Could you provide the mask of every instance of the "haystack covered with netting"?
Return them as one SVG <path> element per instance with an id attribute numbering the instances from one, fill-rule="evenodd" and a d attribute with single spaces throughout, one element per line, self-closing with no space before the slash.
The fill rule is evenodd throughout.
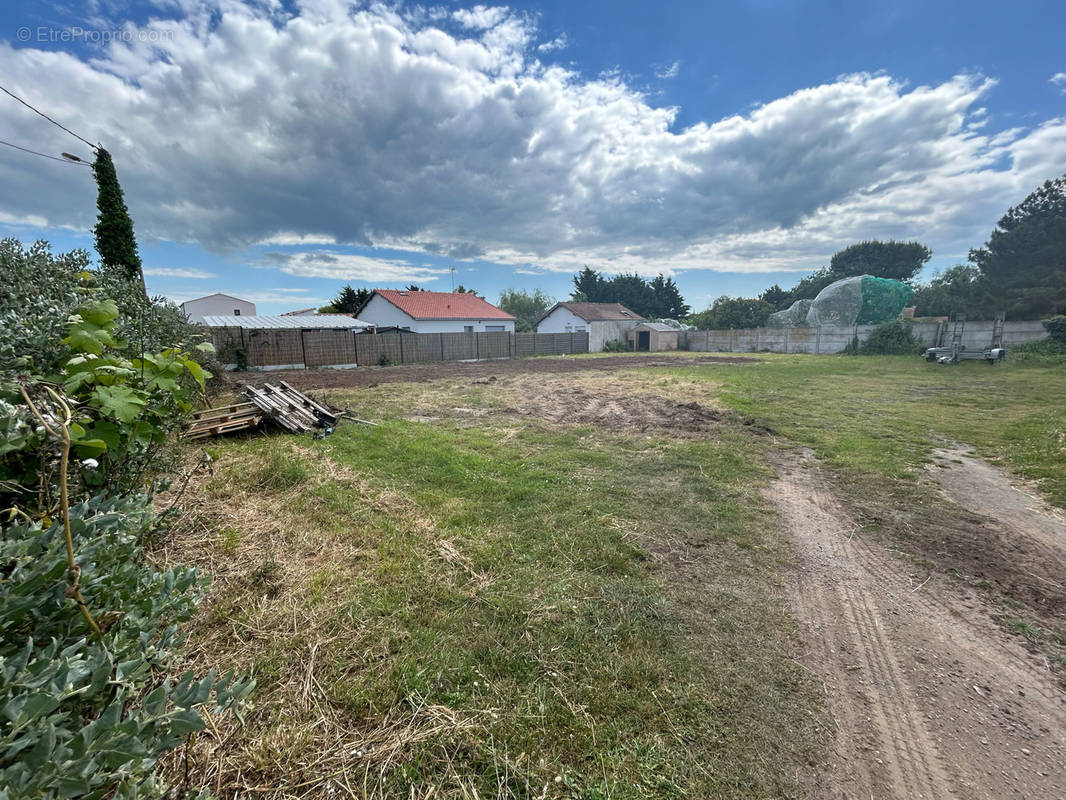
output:
<path id="1" fill-rule="evenodd" d="M 847 326 L 885 323 L 897 318 L 912 296 L 913 290 L 906 284 L 900 281 L 864 275 L 844 279 L 835 282 L 824 288 L 813 301 L 807 300 L 796 301 L 789 309 L 771 315 L 768 325 L 782 327 L 800 325 L 819 326 L 824 325 Z"/>

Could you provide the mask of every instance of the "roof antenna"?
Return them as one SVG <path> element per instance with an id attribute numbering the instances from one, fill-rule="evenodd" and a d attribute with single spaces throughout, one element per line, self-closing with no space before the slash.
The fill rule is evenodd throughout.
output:
<path id="1" fill-rule="evenodd" d="M 454 281 L 456 269 L 453 265 L 449 267 L 451 282 L 451 292 L 454 293 L 455 287 Z"/>

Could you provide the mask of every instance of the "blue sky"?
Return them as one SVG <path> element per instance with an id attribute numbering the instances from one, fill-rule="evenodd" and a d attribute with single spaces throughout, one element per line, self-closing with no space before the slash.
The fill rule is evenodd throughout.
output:
<path id="1" fill-rule="evenodd" d="M 563 300 L 573 271 L 585 263 L 606 271 L 667 272 L 697 310 L 723 294 L 754 295 L 774 282 L 789 286 L 847 244 L 867 238 L 918 239 L 934 249 L 929 271 L 963 261 L 968 249 L 981 244 L 1002 212 L 1043 181 L 1066 172 L 1066 6 L 1060 2 L 890 2 L 541 2 L 502 6 L 198 0 L 133 3 L 100 0 L 90 3 L 19 3 L 0 29 L 0 83 L 113 154 L 136 226 L 150 288 L 178 301 L 219 290 L 253 299 L 263 314 L 322 304 L 344 284 L 390 287 L 409 282 L 447 291 L 454 280 L 495 299 L 502 288 L 539 288 Z M 90 246 L 95 194 L 89 170 L 0 147 L 0 235 L 49 240 L 57 250 Z M 89 155 L 87 146 L 0 95 L 0 139 L 43 152 Z"/>

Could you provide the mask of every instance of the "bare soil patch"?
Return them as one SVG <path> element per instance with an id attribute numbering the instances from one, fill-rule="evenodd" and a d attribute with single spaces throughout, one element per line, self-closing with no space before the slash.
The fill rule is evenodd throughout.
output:
<path id="1" fill-rule="evenodd" d="M 706 364 L 730 364 L 737 365 L 758 363 L 760 359 L 745 357 L 708 356 L 691 357 L 656 354 L 647 356 L 615 356 L 583 358 L 565 356 L 468 362 L 429 363 L 387 367 L 370 366 L 353 369 L 320 369 L 226 374 L 225 380 L 234 385 L 274 383 L 282 379 L 301 390 L 354 388 L 394 382 L 418 382 L 452 378 L 485 379 L 489 376 L 529 373 L 540 374 L 560 374 L 596 370 L 613 370 L 629 368 L 676 367 Z"/>
<path id="2" fill-rule="evenodd" d="M 590 392 L 574 387 L 565 390 L 550 390 L 529 396 L 517 411 L 520 415 L 537 417 L 555 424 L 589 424 L 609 430 L 637 431 L 664 430 L 692 433 L 708 431 L 732 415 L 694 402 L 683 403 L 656 395 L 616 395 Z"/>
<path id="3" fill-rule="evenodd" d="M 786 581 L 789 602 L 800 621 L 807 648 L 804 663 L 822 679 L 834 728 L 830 738 L 831 759 L 812 779 L 813 796 L 839 798 L 993 798 L 1066 796 L 1066 698 L 1042 658 L 1028 652 L 995 621 L 996 609 L 949 577 L 919 567 L 859 531 L 860 524 L 838 497 L 809 454 L 775 455 L 778 480 L 766 490 L 796 551 L 797 563 Z"/>
<path id="4" fill-rule="evenodd" d="M 661 395 L 658 390 L 669 393 L 676 387 L 656 387 L 599 373 L 580 379 L 574 376 L 553 377 L 513 376 L 497 381 L 495 376 L 472 382 L 493 387 L 491 396 L 496 404 L 489 406 L 454 406 L 430 400 L 413 406 L 405 420 L 428 422 L 447 417 L 479 424 L 487 417 L 514 417 L 539 419 L 554 425 L 587 425 L 614 432 L 636 433 L 667 432 L 677 437 L 704 435 L 726 425 L 740 425 L 756 435 L 769 435 L 775 432 L 751 418 L 690 399 L 691 395 L 684 391 Z"/>
<path id="5" fill-rule="evenodd" d="M 1038 496 L 1026 491 L 994 465 L 970 455 L 967 450 L 960 448 L 945 448 L 933 451 L 934 459 L 939 459 L 939 467 L 932 467 L 928 470 L 940 483 L 948 497 L 959 506 L 989 518 L 1007 529 L 1019 539 L 1030 541 L 1042 550 L 1049 549 L 1066 553 L 1066 519 Z M 1066 566 L 1061 559 L 1054 559 L 1063 568 L 1057 572 L 1066 579 Z"/>

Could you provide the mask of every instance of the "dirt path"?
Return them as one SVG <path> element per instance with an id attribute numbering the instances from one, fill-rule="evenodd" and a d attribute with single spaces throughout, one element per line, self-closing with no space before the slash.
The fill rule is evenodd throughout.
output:
<path id="1" fill-rule="evenodd" d="M 822 679 L 833 726 L 830 763 L 813 780 L 812 795 L 821 798 L 978 799 L 1066 797 L 1066 699 L 1045 666 L 1002 631 L 978 597 L 960 592 L 949 579 L 926 571 L 863 536 L 809 454 L 776 456 L 779 479 L 765 494 L 774 503 L 798 556 L 787 582 L 789 601 L 799 620 L 806 645 L 805 665 Z"/>
<path id="2" fill-rule="evenodd" d="M 993 465 L 967 454 L 967 449 L 935 449 L 932 455 L 942 466 L 929 468 L 929 472 L 939 481 L 945 492 L 954 502 L 971 511 L 989 517 L 1006 526 L 1018 537 L 1032 540 L 1046 547 L 1066 552 L 1066 519 L 1040 498 L 1013 485 L 1011 479 Z"/>
<path id="3" fill-rule="evenodd" d="M 226 379 L 233 384 L 242 385 L 249 382 L 256 384 L 284 380 L 301 390 L 361 387 L 393 382 L 419 382 L 444 378 L 462 378 L 483 379 L 493 375 L 524 373 L 557 374 L 594 370 L 613 370 L 629 368 L 692 366 L 703 364 L 756 364 L 760 359 L 747 357 L 697 356 L 655 354 L 644 356 L 640 355 L 606 356 L 593 358 L 564 356 L 497 360 L 474 362 L 458 362 L 415 364 L 389 367 L 362 367 L 354 369 L 327 369 L 289 370 L 281 372 L 252 372 L 227 374 Z"/>

